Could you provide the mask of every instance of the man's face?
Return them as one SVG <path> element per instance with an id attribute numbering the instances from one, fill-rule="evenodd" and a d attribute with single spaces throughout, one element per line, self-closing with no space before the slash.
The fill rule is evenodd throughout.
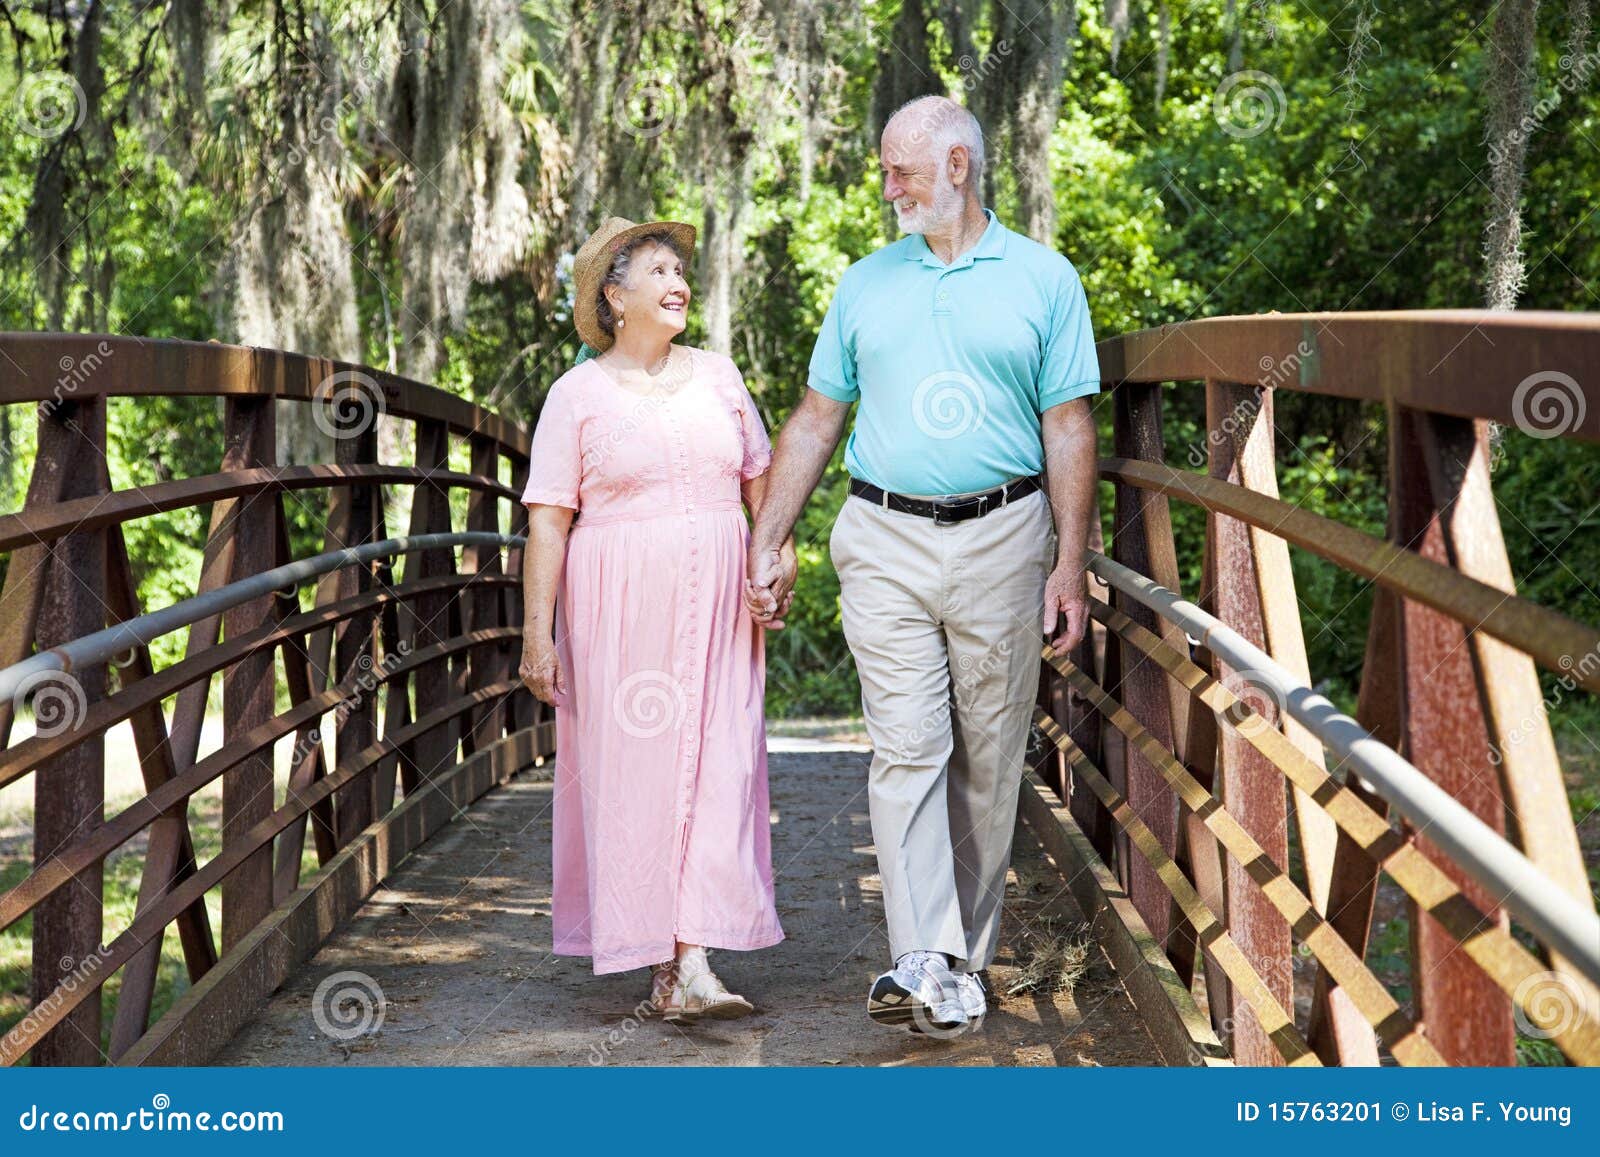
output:
<path id="1" fill-rule="evenodd" d="M 960 196 L 949 180 L 938 148 L 925 131 L 920 133 L 915 126 L 892 123 L 886 129 L 880 143 L 880 164 L 883 176 L 883 196 L 894 205 L 899 226 L 905 233 L 928 233 L 956 219 L 960 211 Z"/>

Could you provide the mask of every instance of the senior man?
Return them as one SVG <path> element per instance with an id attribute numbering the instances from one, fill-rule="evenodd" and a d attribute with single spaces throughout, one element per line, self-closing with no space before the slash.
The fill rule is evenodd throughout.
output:
<path id="1" fill-rule="evenodd" d="M 751 540 L 748 597 L 758 618 L 776 612 L 794 583 L 794 569 L 779 552 L 841 438 L 852 402 L 860 407 L 845 455 L 851 489 L 829 541 L 840 582 L 843 627 L 860 676 L 865 724 L 874 747 L 867 790 L 894 966 L 874 979 L 867 1012 L 877 1022 L 951 1034 L 980 1027 L 990 998 L 983 972 L 995 953 L 1043 633 L 1061 653 L 1081 640 L 1088 612 L 1083 554 L 1095 508 L 1096 437 L 1088 396 L 1099 391 L 1099 373 L 1085 294 L 1075 270 L 1062 255 L 1006 228 L 980 200 L 984 137 L 974 116 L 946 97 L 924 97 L 903 106 L 886 125 L 879 145 L 884 189 L 905 235 L 847 269 L 825 316 L 809 367 L 809 388 L 783 428 Z"/>

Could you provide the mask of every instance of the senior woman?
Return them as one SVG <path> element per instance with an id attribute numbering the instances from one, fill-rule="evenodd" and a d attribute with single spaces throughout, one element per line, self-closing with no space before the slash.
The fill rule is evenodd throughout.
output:
<path id="1" fill-rule="evenodd" d="M 764 721 L 764 631 L 745 606 L 747 517 L 760 509 L 771 452 L 768 436 L 735 364 L 728 357 L 678 344 L 692 295 L 684 276 L 696 235 L 690 225 L 661 221 L 636 224 L 613 216 L 588 239 L 575 258 L 575 324 L 589 354 L 551 386 L 536 425 L 525 493 L 530 525 L 524 568 L 526 625 L 520 675 L 536 696 L 556 708 L 557 746 L 553 811 L 554 952 L 591 957 L 596 975 L 652 966 L 651 1002 L 671 1022 L 744 1016 L 753 1005 L 727 990 L 708 964 L 707 948 L 757 950 L 783 939 L 773 897 Z"/>

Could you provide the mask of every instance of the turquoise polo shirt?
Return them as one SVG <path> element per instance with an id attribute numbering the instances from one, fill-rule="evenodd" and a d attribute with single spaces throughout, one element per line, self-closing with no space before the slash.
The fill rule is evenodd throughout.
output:
<path id="1" fill-rule="evenodd" d="M 977 245 L 947 266 L 932 253 L 922 235 L 908 235 L 851 265 L 841 279 L 822 324 L 809 365 L 809 387 L 837 401 L 861 403 L 846 449 L 846 467 L 852 475 L 892 492 L 916 495 L 947 495 L 993 488 L 1012 478 L 1039 474 L 1043 468 L 1040 415 L 1052 406 L 1100 391 L 1100 374 L 1086 298 L 1077 272 L 1064 256 L 1004 227 L 987 208 L 988 225 Z"/>

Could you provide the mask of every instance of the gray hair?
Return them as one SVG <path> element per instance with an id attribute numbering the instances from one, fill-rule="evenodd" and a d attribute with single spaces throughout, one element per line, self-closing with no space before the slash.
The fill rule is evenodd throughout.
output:
<path id="1" fill-rule="evenodd" d="M 647 245 L 659 245 L 668 248 L 681 260 L 685 257 L 672 233 L 663 231 L 644 234 L 623 245 L 614 256 L 610 266 L 597 290 L 597 323 L 603 332 L 609 336 L 615 337 L 615 319 L 605 291 L 608 286 L 621 286 L 625 284 L 629 274 L 632 257 L 635 251 Z"/>
<path id="2" fill-rule="evenodd" d="M 911 141 L 931 141 L 942 157 L 947 155 L 950 148 L 958 144 L 965 147 L 969 156 L 970 188 L 977 189 L 981 183 L 985 161 L 985 149 L 982 127 L 972 112 L 949 97 L 931 95 L 915 98 L 900 106 L 885 125 L 885 131 L 904 117 L 912 120 Z"/>

